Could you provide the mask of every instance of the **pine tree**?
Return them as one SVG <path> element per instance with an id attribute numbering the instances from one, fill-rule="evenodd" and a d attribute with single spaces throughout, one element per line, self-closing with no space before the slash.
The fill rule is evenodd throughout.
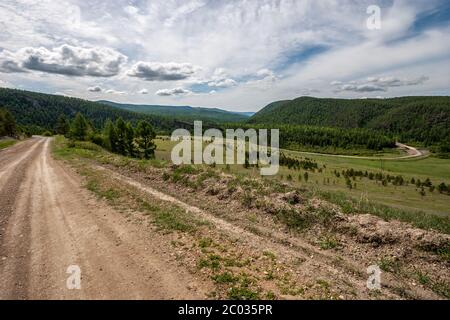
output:
<path id="1" fill-rule="evenodd" d="M 69 133 L 70 129 L 70 124 L 64 114 L 61 114 L 58 119 L 55 129 L 56 133 L 62 135 L 66 135 Z"/>
<path id="2" fill-rule="evenodd" d="M 0 109 L 0 136 L 6 135 L 11 137 L 16 135 L 17 131 L 16 122 L 14 117 L 10 112 L 9 110 L 4 109 Z"/>
<path id="3" fill-rule="evenodd" d="M 89 126 L 85 118 L 81 113 L 77 113 L 73 121 L 72 122 L 70 130 L 70 137 L 73 139 L 82 141 L 86 140 L 86 138 L 88 134 Z"/>
<path id="4" fill-rule="evenodd" d="M 104 147 L 110 151 L 113 152 L 117 152 L 117 136 L 115 127 L 113 122 L 109 119 L 107 119 L 104 129 Z"/>
<path id="5" fill-rule="evenodd" d="M 125 155 L 127 154 L 126 149 L 126 124 L 120 116 L 116 121 L 116 125 L 115 126 L 117 138 L 117 142 L 116 147 L 117 145 L 117 150 L 116 152 L 120 154 Z"/>
<path id="6" fill-rule="evenodd" d="M 448 191 L 447 186 L 445 183 L 441 183 L 438 187 L 439 194 L 440 193 L 444 193 Z"/>
<path id="7" fill-rule="evenodd" d="M 154 151 L 156 146 L 152 140 L 157 136 L 152 126 L 146 121 L 140 121 L 137 126 L 136 131 L 136 140 L 141 151 L 145 159 L 154 158 Z"/>
<path id="8" fill-rule="evenodd" d="M 6 120 L 4 116 L 4 110 L 2 109 L 0 109 L 0 137 L 6 135 L 6 133 L 5 124 Z"/>
<path id="9" fill-rule="evenodd" d="M 135 133 L 134 135 L 134 130 L 130 122 L 127 122 L 125 128 L 125 146 L 127 155 L 134 157 L 136 152 L 135 153 L 134 139 Z"/>

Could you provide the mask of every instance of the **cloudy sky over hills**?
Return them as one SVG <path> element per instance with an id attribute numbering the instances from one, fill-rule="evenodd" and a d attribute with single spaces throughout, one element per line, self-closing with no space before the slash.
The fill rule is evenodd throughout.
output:
<path id="1" fill-rule="evenodd" d="M 1 0 L 0 5 L 0 86 L 67 95 L 95 100 L 106 99 L 121 102 L 221 107 L 231 110 L 254 111 L 275 100 L 289 99 L 303 95 L 326 97 L 386 97 L 404 95 L 450 95 L 450 3 L 446 0 L 413 1 L 253 0 L 241 1 L 205 0 L 117 1 L 65 0 L 61 1 L 41 0 Z M 381 9 L 381 30 L 367 29 L 367 7 L 377 4 Z"/>

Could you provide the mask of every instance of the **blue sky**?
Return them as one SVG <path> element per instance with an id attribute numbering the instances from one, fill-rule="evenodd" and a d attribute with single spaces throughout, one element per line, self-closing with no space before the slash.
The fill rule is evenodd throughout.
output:
<path id="1" fill-rule="evenodd" d="M 205 0 L 99 1 L 64 0 L 60 1 L 14 0 L 2 0 L 0 6 L 0 86 L 68 95 L 94 100 L 105 99 L 119 102 L 218 107 L 236 111 L 255 111 L 275 100 L 290 99 L 303 95 L 346 98 L 383 97 L 410 95 L 450 95 L 450 4 L 447 0 L 415 1 L 285 0 L 209 1 Z M 371 5 L 380 6 L 381 28 L 374 30 L 367 29 L 367 8 Z"/>

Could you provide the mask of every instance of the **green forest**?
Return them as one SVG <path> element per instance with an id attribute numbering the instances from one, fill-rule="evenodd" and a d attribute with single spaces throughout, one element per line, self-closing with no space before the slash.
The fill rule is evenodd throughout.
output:
<path id="1" fill-rule="evenodd" d="M 12 114 L 7 110 L 2 108 L 0 108 L 0 137 L 5 136 L 13 137 L 16 135 L 17 131 L 16 123 L 14 118 Z"/>
<path id="2" fill-rule="evenodd" d="M 223 126 L 223 129 L 230 128 L 236 129 L 241 128 L 248 129 L 252 128 L 256 129 L 280 129 L 280 147 L 284 149 L 298 150 L 302 147 L 308 146 L 320 148 L 329 147 L 349 150 L 364 149 L 379 151 L 385 148 L 394 148 L 396 142 L 394 138 L 384 135 L 376 130 L 354 128 L 350 129 L 314 126 L 288 125 L 254 124 L 232 124 L 230 123 Z M 268 130 L 270 140 L 270 130 L 269 131 Z"/>
<path id="3" fill-rule="evenodd" d="M 170 133 L 174 128 L 185 126 L 182 122 L 172 119 L 142 114 L 119 109 L 102 104 L 76 98 L 11 89 L 0 88 L 0 106 L 5 108 L 11 112 L 19 124 L 26 126 L 34 134 L 39 134 L 47 130 L 52 131 L 56 125 L 59 117 L 62 113 L 69 119 L 73 119 L 78 112 L 82 114 L 92 121 L 92 125 L 97 128 L 102 128 L 108 118 L 114 121 L 119 117 L 134 124 L 141 120 L 147 121 L 155 127 L 159 132 Z"/>
<path id="4" fill-rule="evenodd" d="M 150 105 L 122 104 L 103 100 L 98 102 L 121 109 L 136 112 L 152 115 L 167 117 L 171 117 L 180 120 L 189 121 L 191 122 L 197 120 L 219 123 L 230 122 L 246 122 L 250 117 L 244 114 L 231 112 L 215 108 L 204 108 L 185 106 L 172 106 Z"/>
<path id="5" fill-rule="evenodd" d="M 428 146 L 435 145 L 450 145 L 450 97 L 437 97 L 407 97 L 387 99 L 323 99 L 308 97 L 303 97 L 288 101 L 280 101 L 268 105 L 248 120 L 250 124 L 292 125 L 302 125 L 347 128 L 363 128 L 375 130 L 394 137 L 398 140 L 404 142 L 418 142 Z"/>

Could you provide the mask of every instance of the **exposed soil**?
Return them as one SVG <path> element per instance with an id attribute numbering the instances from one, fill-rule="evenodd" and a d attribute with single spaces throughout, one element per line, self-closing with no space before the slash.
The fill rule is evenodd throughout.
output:
<path id="1" fill-rule="evenodd" d="M 130 223 L 123 214 L 104 204 L 83 188 L 80 178 L 69 169 L 52 159 L 49 152 L 50 138 L 34 138 L 8 149 L 0 153 L 0 214 L 1 220 L 0 275 L 0 299 L 189 299 L 204 298 L 208 290 L 202 282 L 177 265 L 158 243 L 162 241 L 162 235 L 143 225 Z M 78 265 L 81 270 L 81 290 L 69 290 L 66 285 L 66 280 L 71 275 L 65 272 L 70 265 Z"/>

